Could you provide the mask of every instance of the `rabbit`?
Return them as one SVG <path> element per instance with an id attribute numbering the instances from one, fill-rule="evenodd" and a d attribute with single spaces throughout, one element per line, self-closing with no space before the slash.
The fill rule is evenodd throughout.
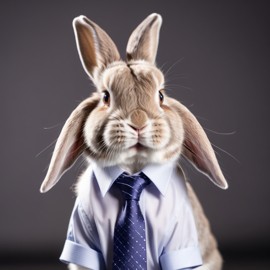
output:
<path id="1" fill-rule="evenodd" d="M 73 21 L 76 42 L 80 59 L 84 69 L 96 88 L 95 92 L 79 104 L 71 114 L 64 125 L 55 146 L 47 174 L 39 190 L 44 193 L 51 189 L 80 156 L 84 155 L 87 162 L 86 172 L 94 163 L 103 168 L 117 165 L 127 172 L 133 174 L 140 171 L 149 164 L 161 165 L 173 162 L 179 175 L 184 179 L 187 196 L 191 206 L 196 226 L 199 247 L 203 263 L 196 269 L 205 270 L 222 270 L 222 257 L 217 247 L 216 241 L 211 231 L 209 223 L 199 202 L 190 184 L 186 179 L 179 161 L 184 158 L 190 162 L 195 168 L 207 176 L 214 184 L 223 189 L 227 189 L 228 185 L 221 170 L 213 149 L 207 136 L 200 124 L 190 110 L 177 100 L 168 96 L 165 91 L 165 79 L 163 73 L 155 64 L 162 18 L 159 14 L 153 13 L 140 23 L 138 27 L 133 31 L 128 41 L 126 52 L 126 61 L 121 60 L 117 47 L 107 33 L 96 24 L 84 16 L 76 17 Z M 89 181 L 88 174 L 84 172 L 79 178 L 76 187 L 77 197 L 86 192 Z M 74 270 L 91 269 L 76 264 L 70 262 L 69 269 Z M 159 222 L 157 219 L 155 224 L 151 224 L 153 231 Z M 111 269 L 105 257 L 106 264 L 104 268 Z M 158 269 L 157 265 L 151 269 Z M 107 222 L 104 216 L 104 225 Z M 113 240 L 108 238 L 108 242 Z"/>

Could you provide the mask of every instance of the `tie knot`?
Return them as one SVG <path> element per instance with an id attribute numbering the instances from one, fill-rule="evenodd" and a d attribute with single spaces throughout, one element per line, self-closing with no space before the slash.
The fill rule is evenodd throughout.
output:
<path id="1" fill-rule="evenodd" d="M 121 191 L 126 201 L 127 200 L 134 200 L 139 201 L 142 190 L 149 184 L 150 184 L 150 181 L 145 174 L 141 173 L 138 175 L 128 175 L 128 174 L 124 172 L 116 179 L 115 183 Z"/>

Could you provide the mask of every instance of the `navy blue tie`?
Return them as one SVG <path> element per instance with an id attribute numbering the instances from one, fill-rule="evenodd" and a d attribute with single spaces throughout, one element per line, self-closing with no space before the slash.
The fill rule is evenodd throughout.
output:
<path id="1" fill-rule="evenodd" d="M 114 182 L 122 192 L 125 203 L 124 207 L 121 212 L 115 226 L 114 239 L 113 270 L 123 270 L 132 269 L 146 270 L 147 268 L 146 248 L 145 229 L 145 222 L 139 206 L 140 195 L 142 191 L 151 181 L 142 173 L 138 175 L 129 175 L 124 173 Z"/>

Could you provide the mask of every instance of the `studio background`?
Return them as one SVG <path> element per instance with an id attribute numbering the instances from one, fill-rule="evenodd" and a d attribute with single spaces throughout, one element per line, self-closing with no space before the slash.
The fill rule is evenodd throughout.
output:
<path id="1" fill-rule="evenodd" d="M 61 180 L 51 191 L 40 195 L 39 188 L 45 175 L 55 142 L 65 121 L 73 109 L 94 90 L 81 65 L 76 48 L 72 25 L 73 18 L 82 14 L 99 24 L 112 37 L 124 59 L 127 41 L 134 28 L 147 16 L 153 12 L 160 13 L 163 17 L 157 61 L 157 65 L 166 73 L 167 93 L 181 101 L 194 113 L 206 131 L 217 153 L 219 161 L 229 185 L 229 190 L 223 191 L 211 184 L 209 180 L 186 164 L 185 169 L 202 203 L 225 257 L 225 268 L 234 260 L 258 258 L 261 262 L 266 260 L 266 250 L 270 251 L 269 179 L 268 175 L 270 136 L 269 122 L 270 48 L 269 28 L 270 22 L 268 1 L 86 1 L 31 1 L 1 1 L 0 8 L 0 78 L 1 164 L 0 177 L 1 185 L 0 208 L 0 266 L 12 262 L 23 263 L 40 260 L 57 261 L 65 239 L 67 227 L 75 197 L 70 189 L 83 168 L 81 159 Z"/>

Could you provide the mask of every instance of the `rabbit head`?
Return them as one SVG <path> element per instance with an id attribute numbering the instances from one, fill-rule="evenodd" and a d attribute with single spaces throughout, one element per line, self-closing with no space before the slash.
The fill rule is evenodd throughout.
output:
<path id="1" fill-rule="evenodd" d="M 151 14 L 134 30 L 129 39 L 127 46 L 127 61 L 122 61 L 114 43 L 108 35 L 97 25 L 84 16 L 80 16 L 74 19 L 73 24 L 78 51 L 84 69 L 96 87 L 96 91 L 93 95 L 82 102 L 72 113 L 66 122 L 57 141 L 50 165 L 45 179 L 41 187 L 41 192 L 45 192 L 55 185 L 62 175 L 76 160 L 83 152 L 90 161 L 94 161 L 101 166 L 107 166 L 118 165 L 133 173 L 150 163 L 163 163 L 176 160 L 182 155 L 187 159 L 199 170 L 205 174 L 217 185 L 222 188 L 227 188 L 227 184 L 218 164 L 214 151 L 203 129 L 191 112 L 183 105 L 174 99 L 167 96 L 164 87 L 164 74 L 154 65 L 158 46 L 159 33 L 162 22 L 161 16 L 157 14 Z"/>

